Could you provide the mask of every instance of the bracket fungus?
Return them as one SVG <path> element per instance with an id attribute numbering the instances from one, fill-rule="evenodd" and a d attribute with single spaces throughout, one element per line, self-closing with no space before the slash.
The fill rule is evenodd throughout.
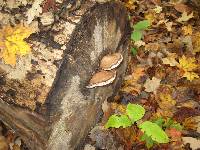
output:
<path id="1" fill-rule="evenodd" d="M 119 66 L 123 60 L 123 57 L 121 53 L 112 53 L 114 54 L 110 54 L 103 57 L 100 63 L 100 68 L 104 70 L 111 70 Z"/>
<path id="2" fill-rule="evenodd" d="M 85 87 L 89 88 L 93 88 L 96 87 L 103 86 L 107 85 L 111 83 L 115 80 L 116 76 L 116 72 L 115 70 L 109 71 L 102 70 L 98 72 L 93 75 L 90 81 L 88 86 Z"/>

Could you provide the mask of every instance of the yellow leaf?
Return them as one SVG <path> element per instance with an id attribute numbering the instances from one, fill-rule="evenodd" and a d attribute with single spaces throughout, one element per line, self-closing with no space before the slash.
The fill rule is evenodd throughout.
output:
<path id="1" fill-rule="evenodd" d="M 153 23 L 155 18 L 154 13 L 147 13 L 149 14 L 145 14 L 145 19 L 147 19 L 150 23 L 151 25 Z"/>
<path id="2" fill-rule="evenodd" d="M 172 99 L 171 95 L 167 94 L 160 94 L 160 100 L 162 101 L 159 101 L 163 104 L 162 107 L 166 107 L 167 105 L 168 108 L 174 106 L 176 103 L 177 102 L 173 99 Z"/>
<path id="3" fill-rule="evenodd" d="M 187 26 L 182 27 L 183 33 L 185 35 L 192 35 L 193 30 L 192 32 L 192 27 L 193 26 L 189 25 Z"/>
<path id="4" fill-rule="evenodd" d="M 178 67 L 184 70 L 185 72 L 192 71 L 197 68 L 198 65 L 194 62 L 196 61 L 195 58 L 186 58 L 183 54 L 182 58 L 179 58 L 179 62 Z"/>
<path id="5" fill-rule="evenodd" d="M 194 17 L 193 15 L 193 11 L 192 13 L 188 15 L 187 12 L 183 12 L 181 17 L 176 20 L 179 22 L 185 22 Z"/>
<path id="6" fill-rule="evenodd" d="M 31 28 L 23 26 L 24 25 L 20 24 L 14 27 L 7 26 L 0 30 L 0 47 L 2 50 L 1 55 L 0 53 L 0 58 L 3 58 L 4 63 L 6 64 L 10 64 L 11 66 L 15 66 L 16 62 L 16 57 L 25 55 L 29 53 L 31 49 L 29 45 L 23 40 L 28 37 L 29 37 L 32 32 Z"/>
<path id="7" fill-rule="evenodd" d="M 195 78 L 199 78 L 198 74 L 197 74 L 193 72 L 185 72 L 183 76 L 184 77 L 188 78 L 186 79 L 190 81 L 191 81 L 195 79 Z"/>
<path id="8" fill-rule="evenodd" d="M 130 10 L 135 10 L 136 6 L 134 5 L 135 1 L 136 0 L 127 0 L 129 1 L 125 2 L 125 7 L 129 9 Z"/>
<path id="9" fill-rule="evenodd" d="M 198 74 L 197 74 L 191 71 L 193 71 L 199 66 L 194 62 L 196 61 L 195 58 L 186 58 L 183 54 L 182 58 L 179 58 L 179 64 L 177 65 L 180 69 L 184 70 L 183 78 L 184 77 L 188 78 L 186 79 L 190 81 L 194 80 L 194 78 L 199 78 Z"/>
<path id="10" fill-rule="evenodd" d="M 171 117 L 173 116 L 174 109 L 176 104 L 176 100 L 173 99 L 170 94 L 163 94 L 163 93 L 159 95 L 159 100 L 157 100 L 159 107 L 159 109 L 157 109 L 157 113 L 158 117 L 160 114 L 160 116 Z"/>

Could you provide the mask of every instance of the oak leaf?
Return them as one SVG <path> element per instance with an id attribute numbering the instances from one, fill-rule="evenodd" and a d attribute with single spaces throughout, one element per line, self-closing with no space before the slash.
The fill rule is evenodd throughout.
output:
<path id="1" fill-rule="evenodd" d="M 23 26 L 24 25 L 20 24 L 14 27 L 7 26 L 0 30 L 0 48 L 2 49 L 0 53 L 0 58 L 2 58 L 5 64 L 10 64 L 11 66 L 15 66 L 16 62 L 16 57 L 18 56 L 16 55 L 21 56 L 25 55 L 29 53 L 31 49 L 29 45 L 23 40 L 28 37 L 29 37 L 32 32 L 31 28 Z"/>

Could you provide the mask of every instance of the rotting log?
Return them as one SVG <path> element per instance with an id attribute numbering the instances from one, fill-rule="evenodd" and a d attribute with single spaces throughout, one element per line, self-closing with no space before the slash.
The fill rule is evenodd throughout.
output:
<path id="1" fill-rule="evenodd" d="M 128 56 L 129 25 L 126 10 L 120 3 L 109 2 L 111 3 L 99 4 L 95 5 L 88 3 L 81 16 L 79 21 L 75 24 L 70 33 L 69 39 L 66 39 L 66 48 L 57 70 L 52 84 L 49 85 L 47 89 L 43 90 L 42 84 L 39 84 L 41 88 L 31 91 L 37 96 L 32 99 L 36 101 L 29 103 L 23 103 L 23 95 L 27 96 L 26 93 L 26 88 L 23 84 L 29 86 L 35 78 L 36 72 L 33 77 L 29 75 L 34 71 L 32 70 L 27 72 L 22 83 L 16 79 L 9 80 L 5 73 L 1 73 L 1 80 L 6 82 L 2 82 L 0 93 L 0 119 L 20 135 L 29 148 L 33 150 L 41 150 L 45 149 L 54 150 L 66 150 L 81 149 L 82 144 L 91 127 L 95 125 L 99 118 L 103 101 L 115 94 L 119 88 L 126 69 Z M 121 52 L 124 58 L 123 62 L 117 69 L 117 76 L 114 82 L 107 86 L 90 89 L 87 89 L 86 86 L 92 74 L 97 71 L 100 59 L 106 54 L 116 52 Z M 10 85 L 17 82 L 14 89 L 9 90 Z M 39 102 L 34 99 L 43 97 L 42 98 L 46 101 Z M 5 71 L 5 67 L 3 67 L 2 71 Z M 18 95 L 20 95 L 22 99 L 19 99 Z M 44 78 L 44 80 L 48 80 L 48 78 Z M 44 82 L 40 80 L 37 82 Z M 17 94 L 21 92 L 24 94 Z M 17 101 L 14 100 L 18 97 Z M 19 88 L 25 88 L 22 90 Z M 71 22 L 67 24 L 72 24 Z M 14 90 L 14 95 L 12 94 Z"/>

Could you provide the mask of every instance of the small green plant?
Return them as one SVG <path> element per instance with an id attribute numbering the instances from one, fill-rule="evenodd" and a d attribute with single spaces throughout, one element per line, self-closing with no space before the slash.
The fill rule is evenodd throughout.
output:
<path id="1" fill-rule="evenodd" d="M 132 47 L 131 50 L 132 55 L 136 55 L 137 53 L 137 49 Z"/>
<path id="2" fill-rule="evenodd" d="M 180 125 L 180 123 L 175 122 L 173 119 L 169 118 L 168 118 L 165 120 L 161 117 L 159 118 L 154 121 L 153 122 L 159 125 L 161 128 L 166 129 L 170 128 L 174 128 L 179 131 L 181 131 L 183 128 L 184 127 Z"/>
<path id="3" fill-rule="evenodd" d="M 130 127 L 135 122 L 139 120 L 143 117 L 145 113 L 145 109 L 141 106 L 136 104 L 130 104 L 130 102 L 127 106 L 126 110 L 126 114 L 118 115 L 118 116 L 115 114 L 110 116 L 110 117 L 108 121 L 105 126 L 106 128 L 115 127 L 113 128 L 118 128 L 122 126 L 123 128 Z"/>
<path id="4" fill-rule="evenodd" d="M 150 22 L 148 20 L 145 20 L 141 21 L 137 23 L 134 25 L 133 24 L 133 29 L 134 29 L 131 35 L 131 39 L 136 42 L 137 41 L 141 40 L 142 38 L 142 31 L 146 29 L 150 26 Z"/>
<path id="5" fill-rule="evenodd" d="M 117 128 L 121 127 L 124 128 L 129 127 L 135 123 L 143 117 L 145 113 L 145 109 L 140 105 L 136 104 L 131 104 L 129 103 L 126 108 L 126 113 L 121 115 L 117 115 L 115 114 L 111 116 L 110 117 L 105 125 L 106 128 L 111 128 L 109 127 Z M 141 124 L 137 124 L 138 128 L 144 133 L 142 137 L 141 136 L 141 141 L 145 141 L 146 143 L 147 148 L 148 148 L 152 147 L 154 143 L 168 143 L 169 141 L 169 139 L 167 135 L 162 128 L 163 124 L 163 120 L 159 119 L 161 120 L 155 120 L 154 122 L 146 121 L 142 122 Z"/>
<path id="6" fill-rule="evenodd" d="M 132 26 L 134 30 L 132 31 L 131 36 L 131 40 L 135 42 L 141 40 L 143 35 L 143 33 L 142 35 L 143 30 L 147 29 L 150 25 L 150 22 L 148 20 L 144 20 L 142 21 L 141 21 Z M 131 48 L 131 52 L 134 56 L 135 55 L 137 54 L 137 50 L 135 48 Z"/>

